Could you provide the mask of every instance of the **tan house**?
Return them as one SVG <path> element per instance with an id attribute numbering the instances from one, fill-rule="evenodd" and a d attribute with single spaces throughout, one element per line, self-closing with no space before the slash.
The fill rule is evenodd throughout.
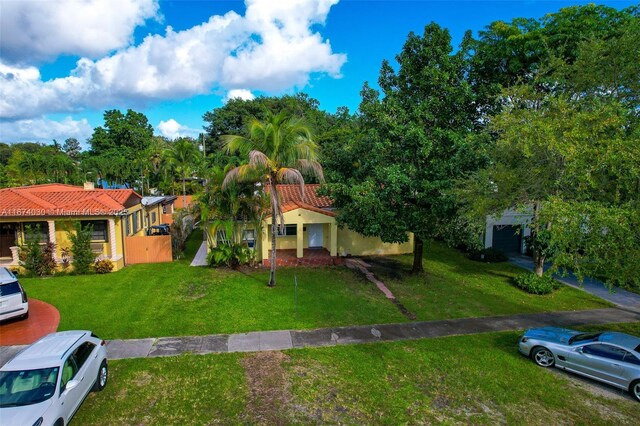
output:
<path id="1" fill-rule="evenodd" d="M 341 259 L 346 256 L 387 255 L 413 253 L 413 235 L 409 235 L 408 242 L 400 244 L 382 242 L 378 237 L 365 237 L 347 228 L 339 228 L 335 218 L 336 214 L 332 206 L 332 201 L 329 197 L 317 195 L 320 184 L 306 184 L 304 198 L 302 196 L 299 185 L 278 185 L 285 225 L 284 231 L 276 236 L 276 260 L 279 265 L 316 264 L 330 264 L 341 263 Z M 269 214 L 262 223 L 262 229 L 247 229 L 239 230 L 242 234 L 241 240 L 249 247 L 255 248 L 258 258 L 266 265 L 270 265 L 271 231 L 272 219 Z M 225 237 L 219 233 L 214 236 L 209 229 L 208 236 L 210 245 L 214 246 Z"/>
<path id="2" fill-rule="evenodd" d="M 18 246 L 28 238 L 37 238 L 41 243 L 52 242 L 56 245 L 56 262 L 63 262 L 63 250 L 71 247 L 66 233 L 73 230 L 73 223 L 79 221 L 84 225 L 91 224 L 93 228 L 92 248 L 97 258 L 110 259 L 114 264 L 114 271 L 125 266 L 125 238 L 145 235 L 146 219 L 147 214 L 141 201 L 142 197 L 131 189 L 94 189 L 93 184 L 89 183 L 83 187 L 60 184 L 49 184 L 0 189 L 0 266 L 19 266 Z"/>

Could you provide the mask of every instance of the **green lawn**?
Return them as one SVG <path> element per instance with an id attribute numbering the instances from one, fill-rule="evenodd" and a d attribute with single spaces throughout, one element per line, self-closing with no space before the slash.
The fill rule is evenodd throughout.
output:
<path id="1" fill-rule="evenodd" d="M 356 273 L 343 267 L 311 268 L 279 268 L 278 273 L 278 286 L 274 289 L 267 288 L 268 270 L 263 268 L 242 272 L 188 266 L 201 242 L 201 234 L 195 232 L 188 242 L 184 258 L 173 263 L 133 265 L 111 274 L 82 276 L 62 276 L 40 279 L 22 279 L 29 296 L 49 302 L 57 307 L 61 315 L 60 329 L 88 329 L 107 339 L 231 333 L 264 330 L 317 328 L 331 326 L 401 322 L 408 320 L 375 286 Z M 561 310 L 598 308 L 608 306 L 605 302 L 574 289 L 564 288 L 550 296 L 530 296 L 509 284 L 509 279 L 518 270 L 506 264 L 491 265 L 472 262 L 453 250 L 435 244 L 428 250 L 425 265 L 427 272 L 419 277 L 401 273 L 399 278 L 388 271 L 380 274 L 400 301 L 421 320 Z M 297 319 L 294 289 L 294 276 L 298 279 L 297 303 L 298 313 Z M 399 257 L 405 264 L 409 257 Z"/>
<path id="2" fill-rule="evenodd" d="M 455 318 L 566 310 L 574 310 L 611 307 L 609 303 L 588 293 L 564 286 L 559 290 L 548 296 L 531 295 L 511 285 L 511 278 L 524 271 L 506 262 L 490 264 L 470 260 L 463 254 L 440 243 L 434 242 L 425 246 L 424 263 L 424 273 L 416 276 L 409 273 L 413 257 L 408 255 L 385 258 L 386 262 L 373 262 L 373 270 L 407 309 L 416 314 L 418 320 L 432 320 L 446 318 Z"/>
<path id="3" fill-rule="evenodd" d="M 90 395 L 78 413 L 75 423 L 84 425 L 137 424 L 155 425 L 174 424 L 390 424 L 540 424 L 631 425 L 637 423 L 640 404 L 616 390 L 595 393 L 578 385 L 571 375 L 543 369 L 518 353 L 516 347 L 518 331 L 402 342 L 318 348 L 256 354 L 191 355 L 156 359 L 112 361 L 110 383 L 103 393 Z M 620 325 L 609 325 L 604 328 L 630 332 L 640 335 L 640 323 Z M 271 373 L 278 368 L 284 372 L 279 376 Z"/>

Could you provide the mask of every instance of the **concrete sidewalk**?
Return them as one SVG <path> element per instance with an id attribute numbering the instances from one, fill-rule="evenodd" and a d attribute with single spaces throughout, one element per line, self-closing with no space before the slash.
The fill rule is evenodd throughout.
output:
<path id="1" fill-rule="evenodd" d="M 198 354 L 238 352 L 249 352 L 351 344 L 374 343 L 384 341 L 396 341 L 493 332 L 519 330 L 533 327 L 550 326 L 572 326 L 640 321 L 640 314 L 624 310 L 614 309 L 606 309 L 542 313 L 418 322 L 327 328 L 311 330 L 293 330 L 254 332 L 238 334 L 177 337 L 169 337 L 107 341 L 108 359 L 138 358 L 168 356 L 190 353 Z M 12 358 L 23 346 L 0 347 L 0 366 Z"/>
<path id="2" fill-rule="evenodd" d="M 640 294 L 633 293 L 620 288 L 616 288 L 609 290 L 604 283 L 598 280 L 586 277 L 582 284 L 577 279 L 571 272 L 565 277 L 555 274 L 554 276 L 557 280 L 567 285 L 594 295 L 610 302 L 622 308 L 632 310 L 636 312 L 640 312 Z M 517 256 L 509 259 L 509 262 L 524 269 L 533 270 L 533 262 L 530 257 L 522 256 Z M 550 269 L 551 265 L 545 264 L 544 270 Z"/>

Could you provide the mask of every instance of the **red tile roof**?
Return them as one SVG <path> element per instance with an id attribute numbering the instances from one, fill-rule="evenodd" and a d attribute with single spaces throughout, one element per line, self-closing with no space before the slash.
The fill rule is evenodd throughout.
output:
<path id="1" fill-rule="evenodd" d="M 304 197 L 302 197 L 300 185 L 277 185 L 278 194 L 281 201 L 281 207 L 283 213 L 301 208 L 330 216 L 336 216 L 335 212 L 328 210 L 332 205 L 332 200 L 326 196 L 320 196 L 316 193 L 320 186 L 319 184 L 305 184 Z M 267 186 L 267 192 L 270 190 Z"/>
<path id="2" fill-rule="evenodd" d="M 140 203 L 141 197 L 131 189 L 124 189 L 110 190 L 100 189 L 86 190 L 82 187 L 62 184 L 45 184 L 29 186 L 0 189 L 0 216 L 11 217 L 36 216 L 114 216 L 131 206 Z"/>

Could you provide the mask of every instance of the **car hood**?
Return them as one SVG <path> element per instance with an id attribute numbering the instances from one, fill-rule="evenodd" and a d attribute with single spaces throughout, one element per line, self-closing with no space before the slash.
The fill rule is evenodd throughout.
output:
<path id="1" fill-rule="evenodd" d="M 0 417 L 2 421 L 2 424 L 11 425 L 22 425 L 29 426 L 34 424 L 39 418 L 43 416 L 52 403 L 52 399 L 50 397 L 49 399 L 36 404 L 14 407 L 4 407 L 0 408 Z"/>
<path id="2" fill-rule="evenodd" d="M 527 330 L 524 335 L 525 337 L 538 339 L 556 343 L 567 344 L 570 338 L 574 336 L 582 333 L 582 332 L 574 330 L 556 327 L 545 327 L 541 328 L 538 328 Z"/>

